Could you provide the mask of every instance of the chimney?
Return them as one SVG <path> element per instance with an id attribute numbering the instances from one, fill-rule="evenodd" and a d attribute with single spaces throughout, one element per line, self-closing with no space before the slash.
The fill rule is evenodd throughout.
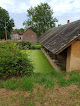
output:
<path id="1" fill-rule="evenodd" d="M 70 23 L 70 20 L 67 20 L 67 24 Z"/>

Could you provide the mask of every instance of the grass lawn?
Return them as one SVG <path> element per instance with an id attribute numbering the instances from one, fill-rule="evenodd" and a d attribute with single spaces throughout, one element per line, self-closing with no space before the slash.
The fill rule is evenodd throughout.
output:
<path id="1" fill-rule="evenodd" d="M 48 61 L 45 56 L 41 50 L 24 50 L 24 53 L 25 51 L 28 55 L 33 64 L 34 68 L 34 72 L 43 72 L 41 73 L 45 72 L 48 73 L 46 72 L 50 72 L 54 70 L 51 65 Z"/>

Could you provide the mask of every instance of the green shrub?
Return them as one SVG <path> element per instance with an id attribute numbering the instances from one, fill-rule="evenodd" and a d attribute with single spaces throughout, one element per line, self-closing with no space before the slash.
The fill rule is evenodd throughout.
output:
<path id="1" fill-rule="evenodd" d="M 21 88 L 27 91 L 32 90 L 34 84 L 33 83 L 33 79 L 30 77 L 25 77 L 27 76 L 23 77 L 22 77 L 20 81 L 20 88 Z"/>
<path id="2" fill-rule="evenodd" d="M 16 79 L 17 78 L 10 78 L 12 79 L 8 80 L 7 81 L 2 83 L 1 86 L 3 88 L 7 89 L 16 90 L 18 88 L 19 84 Z"/>
<path id="3" fill-rule="evenodd" d="M 35 46 L 32 45 L 30 48 L 31 49 L 35 49 Z"/>
<path id="4" fill-rule="evenodd" d="M 23 50 L 21 49 L 25 50 L 23 49 L 29 49 L 31 47 L 31 43 L 27 41 L 17 41 L 16 44 L 18 45 L 19 49 Z"/>
<path id="5" fill-rule="evenodd" d="M 23 53 L 25 54 L 21 53 L 21 52 L 17 46 L 17 45 L 12 42 L 7 42 L 9 43 L 3 42 L 1 43 L 0 44 L 0 77 L 7 77 L 13 75 L 17 76 L 21 76 L 29 74 L 31 74 L 33 70 L 33 67 L 29 59 L 28 58 L 27 54 Z"/>
<path id="6" fill-rule="evenodd" d="M 39 44 L 37 45 L 32 45 L 31 44 L 30 49 L 40 49 L 41 47 L 41 45 Z"/>

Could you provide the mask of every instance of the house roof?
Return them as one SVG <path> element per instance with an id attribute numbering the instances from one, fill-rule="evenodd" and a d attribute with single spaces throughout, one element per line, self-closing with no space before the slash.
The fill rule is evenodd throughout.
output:
<path id="1" fill-rule="evenodd" d="M 20 36 L 24 34 L 20 32 L 17 34 L 20 35 Z"/>
<path id="2" fill-rule="evenodd" d="M 14 34 L 19 34 L 14 30 L 11 32 Z"/>
<path id="3" fill-rule="evenodd" d="M 28 30 L 30 30 L 36 34 L 36 32 L 34 32 L 31 28 L 27 28 L 23 34 Z"/>
<path id="4" fill-rule="evenodd" d="M 66 48 L 74 42 L 72 41 L 75 41 L 80 35 L 80 20 L 77 21 L 63 25 L 62 25 L 58 27 L 53 28 L 44 33 L 38 40 L 42 45 L 44 47 L 48 50 L 54 54 L 58 55 L 56 54 L 58 54 Z"/>
<path id="5" fill-rule="evenodd" d="M 13 34 L 17 34 L 21 36 L 22 34 L 20 31 L 19 33 L 14 30 L 12 32 Z"/>

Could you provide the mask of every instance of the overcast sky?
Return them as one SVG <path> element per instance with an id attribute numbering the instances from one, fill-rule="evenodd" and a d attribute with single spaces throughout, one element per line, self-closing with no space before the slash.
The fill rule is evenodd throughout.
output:
<path id="1" fill-rule="evenodd" d="M 39 3 L 40 5 L 40 2 L 44 3 L 48 3 L 50 5 L 54 12 L 54 15 L 52 15 L 58 19 L 58 23 L 56 24 L 62 24 L 62 25 L 67 23 L 67 20 L 71 20 L 69 21 L 72 22 L 80 19 L 80 0 L 0 0 L 0 6 L 8 11 L 10 15 L 10 17 L 14 19 L 15 24 L 15 28 L 21 28 L 23 27 L 24 29 L 23 23 L 26 19 L 27 21 L 27 15 L 26 17 L 27 11 L 26 13 L 27 9 L 28 9 L 32 6 L 33 7 L 38 5 Z"/>

